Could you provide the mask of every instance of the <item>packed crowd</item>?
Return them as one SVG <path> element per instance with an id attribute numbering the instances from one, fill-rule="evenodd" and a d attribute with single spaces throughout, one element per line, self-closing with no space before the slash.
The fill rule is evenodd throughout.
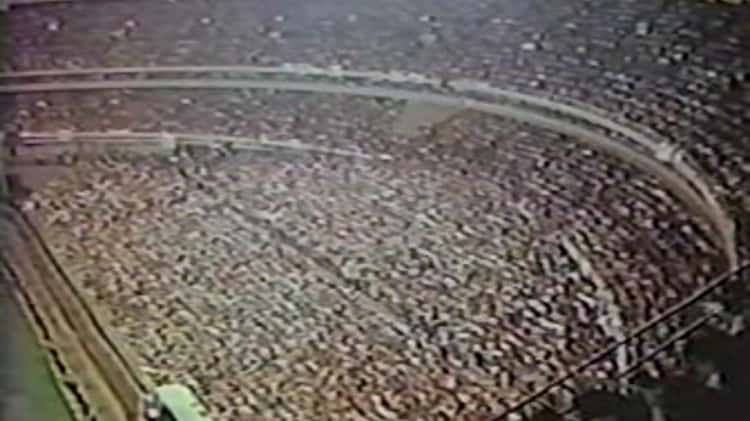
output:
<path id="1" fill-rule="evenodd" d="M 413 137 L 392 130 L 403 112 L 403 102 L 330 95 L 259 91 L 163 91 L 3 96 L 5 129 L 37 131 L 118 129 L 221 134 L 321 145 L 372 154 L 372 161 L 285 152 L 182 153 L 178 160 L 111 158 L 73 164 L 73 173 L 54 180 L 23 203 L 70 276 L 108 308 L 116 331 L 139 358 L 140 366 L 160 383 L 179 382 L 196 389 L 217 419 L 484 419 L 515 402 L 694 291 L 724 267 L 703 227 L 650 177 L 553 133 L 499 118 L 463 111 Z M 3 62 L 8 70 L 147 65 L 281 64 L 294 61 L 349 69 L 410 71 L 445 78 L 476 78 L 526 92 L 584 102 L 685 147 L 714 179 L 717 192 L 728 198 L 750 188 L 750 155 L 746 149 L 749 95 L 741 89 L 747 81 L 748 11 L 682 1 L 673 2 L 533 1 L 459 2 L 442 0 L 378 7 L 363 3 L 275 1 L 141 1 L 77 2 L 14 9 L 7 18 L 12 52 Z M 612 359 L 590 368 L 588 378 L 611 377 L 620 362 Z"/>
<path id="2" fill-rule="evenodd" d="M 410 141 L 392 161 L 366 161 L 272 152 L 182 159 L 176 164 L 158 160 L 134 161 L 120 157 L 76 164 L 74 176 L 54 180 L 24 205 L 42 227 L 50 245 L 72 278 L 110 309 L 117 332 L 135 350 L 145 371 L 161 382 L 180 382 L 196 389 L 218 419 L 268 418 L 351 419 L 368 415 L 380 419 L 474 419 L 495 414 L 615 339 L 601 320 L 614 312 L 621 314 L 619 329 L 627 332 L 705 282 L 721 264 L 701 230 L 654 181 L 596 153 L 571 146 L 556 135 L 505 120 L 468 113 Z M 603 287 L 581 268 L 582 262 L 561 245 L 564 240 L 573 242 L 592 261 Z M 591 378 L 610 377 L 617 368 L 608 360 L 587 373 Z M 614 295 L 610 308 L 602 307 L 602 295 Z"/>
<path id="3" fill-rule="evenodd" d="M 238 0 L 223 1 L 221 7 L 203 0 L 175 1 L 139 1 L 124 2 L 55 4 L 16 9 L 8 18 L 10 54 L 5 61 L 8 70 L 81 67 L 190 64 L 239 64 L 272 65 L 302 62 L 319 66 L 350 69 L 410 71 L 447 78 L 473 78 L 537 94 L 581 101 L 654 130 L 665 138 L 687 147 L 707 172 L 716 178 L 717 192 L 729 197 L 746 188 L 750 175 L 750 158 L 744 145 L 749 141 L 743 129 L 749 121 L 748 62 L 744 51 L 750 44 L 750 31 L 746 24 L 750 9 L 689 0 L 670 2 L 541 1 L 453 2 L 441 0 L 383 7 L 361 3 L 342 4 L 332 0 L 309 2 L 287 0 L 270 3 Z"/>

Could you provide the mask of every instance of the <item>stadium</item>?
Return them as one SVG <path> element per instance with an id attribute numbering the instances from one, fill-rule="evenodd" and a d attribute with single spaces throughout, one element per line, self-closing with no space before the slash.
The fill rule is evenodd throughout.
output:
<path id="1" fill-rule="evenodd" d="M 486 1 L 183 0 L 15 1 L 5 3 L 2 74 L 2 277 L 41 348 L 53 380 L 73 420 L 473 420 L 654 419 L 684 419 L 672 412 L 677 378 L 703 393 L 694 402 L 727 402 L 747 377 L 726 368 L 746 346 L 750 170 L 750 7 L 698 1 Z"/>

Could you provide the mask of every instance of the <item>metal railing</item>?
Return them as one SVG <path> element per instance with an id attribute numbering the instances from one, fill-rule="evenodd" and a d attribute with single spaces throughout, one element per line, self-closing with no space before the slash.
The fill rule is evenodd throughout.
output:
<path id="1" fill-rule="evenodd" d="M 750 262 L 746 262 L 736 270 L 722 274 L 697 291 L 659 315 L 646 322 L 623 339 L 613 343 L 570 370 L 566 374 L 542 387 L 507 409 L 501 414 L 494 418 L 495 421 L 509 420 L 514 415 L 529 414 L 532 407 L 545 407 L 553 409 L 543 401 L 556 395 L 559 390 L 571 388 L 568 384 L 586 376 L 586 371 L 596 365 L 608 360 L 614 360 L 618 351 L 623 347 L 631 348 L 641 346 L 648 341 L 648 336 L 664 336 L 655 333 L 660 329 L 667 327 L 676 320 L 682 326 L 657 344 L 648 347 L 622 372 L 607 381 L 611 382 L 618 381 L 629 377 L 646 363 L 654 360 L 712 320 L 722 317 L 722 309 L 736 310 L 741 307 L 741 300 L 750 298 Z M 575 408 L 553 410 L 561 415 L 571 413 Z M 721 303 L 717 306 L 704 306 L 709 303 Z"/>

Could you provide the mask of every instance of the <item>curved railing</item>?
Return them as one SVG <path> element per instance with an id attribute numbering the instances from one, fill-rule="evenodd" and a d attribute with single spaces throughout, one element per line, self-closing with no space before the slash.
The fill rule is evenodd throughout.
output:
<path id="1" fill-rule="evenodd" d="M 679 150 L 669 152 L 667 158 L 650 155 L 636 146 L 656 147 L 653 142 L 647 144 L 642 136 L 634 137 L 631 129 L 623 129 L 615 122 L 602 116 L 592 117 L 590 112 L 542 98 L 495 92 L 498 102 L 466 96 L 472 88 L 461 85 L 448 86 L 456 95 L 431 92 L 423 92 L 374 86 L 357 86 L 305 81 L 286 81 L 262 78 L 254 80 L 177 79 L 151 80 L 47 82 L 0 85 L 0 94 L 15 94 L 31 92 L 82 91 L 109 89 L 267 89 L 377 97 L 422 102 L 446 106 L 470 109 L 513 119 L 565 134 L 586 145 L 600 149 L 661 179 L 669 189 L 689 207 L 695 210 L 716 228 L 717 243 L 722 247 L 733 267 L 737 267 L 733 232 L 726 229 L 728 223 L 723 211 L 717 204 L 710 192 L 676 169 L 674 164 L 675 156 L 679 156 Z M 747 277 L 748 267 L 744 265 L 741 269 L 718 278 L 679 304 L 646 323 L 626 337 L 594 355 L 568 372 L 565 376 L 543 387 L 498 416 L 499 421 L 538 404 L 561 388 L 570 389 L 567 382 L 584 376 L 587 369 L 614 356 L 623 347 L 647 348 L 624 373 L 629 373 L 645 361 L 653 358 L 677 340 L 671 337 L 650 348 L 645 344 L 654 342 L 650 336 L 664 336 L 655 333 L 664 326 L 675 325 L 675 318 L 684 328 L 678 332 L 692 332 L 716 315 L 690 311 L 730 284 L 730 280 Z M 47 77 L 64 76 L 65 72 L 45 71 L 39 74 L 21 75 L 17 77 Z M 608 134 L 613 132 L 630 140 L 629 144 Z M 83 71 L 86 75 L 97 74 L 107 69 Z M 236 139 L 220 139 L 213 137 L 214 141 L 233 143 Z M 132 133 L 123 133 L 119 136 L 140 136 Z M 156 134 L 141 134 L 156 140 Z M 93 138 L 103 134 L 88 134 Z M 202 143 L 209 137 L 196 140 Z"/>
<path id="2" fill-rule="evenodd" d="M 571 104 L 494 87 L 486 83 L 464 80 L 448 81 L 428 78 L 420 75 L 323 69 L 302 65 L 290 65 L 279 67 L 225 66 L 194 66 L 44 70 L 0 74 L 0 94 L 91 91 L 119 89 L 147 90 L 160 89 L 258 89 L 373 97 L 416 102 L 478 111 L 511 119 L 568 135 L 572 140 L 603 151 L 656 177 L 692 211 L 707 221 L 712 228 L 712 238 L 723 251 L 731 268 L 737 268 L 737 254 L 734 223 L 698 171 L 686 163 L 683 150 L 656 141 L 633 129 L 599 113 Z M 109 75 L 127 76 L 127 80 L 92 80 L 79 78 L 100 77 Z M 187 78 L 184 74 L 201 75 L 201 79 Z"/>
<path id="3" fill-rule="evenodd" d="M 646 362 L 656 357 L 675 342 L 702 326 L 715 315 L 693 311 L 708 300 L 722 300 L 727 293 L 721 293 L 736 280 L 749 278 L 750 272 L 750 265 L 746 264 L 739 270 L 722 275 L 692 295 L 634 331 L 624 339 L 613 344 L 597 353 L 573 369 L 564 376 L 545 386 L 515 405 L 499 416 L 496 420 L 503 420 L 513 413 L 528 412 L 527 408 L 536 406 L 548 396 L 555 393 L 558 388 L 572 389 L 566 383 L 583 376 L 587 369 L 609 359 L 614 360 L 618 351 L 624 348 L 643 348 L 643 340 L 651 335 L 665 325 L 673 325 L 676 318 L 685 326 L 659 344 L 650 347 L 623 371 L 619 372 L 617 377 L 625 377 Z M 70 144 L 77 150 L 77 142 L 94 142 L 98 141 L 113 145 L 126 139 L 141 141 L 156 143 L 174 142 L 170 147 L 174 147 L 182 142 L 192 145 L 210 146 L 214 144 L 227 142 L 252 147 L 276 147 L 297 149 L 301 151 L 325 153 L 350 157 L 369 158 L 363 155 L 344 150 L 330 149 L 291 143 L 268 141 L 257 141 L 240 137 L 186 134 L 114 132 L 60 132 L 56 133 L 21 133 L 22 145 L 32 147 L 50 144 Z M 686 317 L 689 312 L 693 317 Z"/>
<path id="4" fill-rule="evenodd" d="M 648 349 L 613 380 L 628 376 L 646 362 L 658 357 L 659 354 L 668 349 L 677 341 L 703 326 L 711 319 L 717 317 L 715 313 L 702 311 L 701 305 L 709 301 L 724 301 L 729 299 L 736 288 L 746 286 L 746 282 L 750 280 L 750 264 L 745 264 L 739 269 L 722 275 L 660 315 L 647 322 L 623 339 L 598 352 L 571 370 L 567 374 L 548 384 L 509 408 L 497 417 L 497 421 L 508 419 L 513 414 L 530 412 L 526 409 L 537 406 L 549 396 L 555 394 L 558 389 L 564 388 L 570 391 L 569 382 L 584 376 L 587 369 L 609 359 L 614 360 L 618 351 L 624 347 L 631 348 L 641 346 L 644 339 L 655 332 L 665 325 L 673 324 L 678 318 L 683 327 L 660 343 Z M 111 133 L 28 133 L 23 137 L 33 144 L 42 144 L 57 136 L 80 136 L 84 140 L 131 138 L 156 142 L 163 142 L 165 135 L 168 139 L 191 141 L 206 145 L 211 141 L 242 141 L 242 138 L 223 139 L 208 135 L 196 135 L 153 133 Z M 0 209 L 0 215 L 17 223 L 22 221 L 28 231 L 41 242 L 39 235 L 19 212 L 3 205 Z M 300 146 L 295 144 L 288 145 L 271 143 L 275 146 Z M 44 253 L 51 258 L 51 253 L 44 247 Z M 60 143 L 60 140 L 52 140 L 53 143 Z M 322 150 L 321 152 L 338 152 Z M 253 143 L 245 139 L 248 144 Z M 10 219 L 9 215 L 16 215 Z M 564 410 L 557 412 L 568 412 Z"/>

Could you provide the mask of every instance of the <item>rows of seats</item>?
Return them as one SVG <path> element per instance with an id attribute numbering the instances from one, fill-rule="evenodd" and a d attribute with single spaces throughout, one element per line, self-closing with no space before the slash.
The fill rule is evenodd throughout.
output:
<path id="1" fill-rule="evenodd" d="M 633 329 L 704 282 L 720 262 L 696 225 L 653 181 L 592 151 L 577 149 L 554 134 L 493 117 L 468 114 L 410 140 L 391 161 L 362 161 L 318 156 L 255 152 L 222 157 L 184 156 L 177 165 L 158 160 L 134 161 L 120 157 L 76 164 L 75 176 L 53 181 L 26 204 L 64 267 L 112 313 L 117 332 L 134 348 L 145 371 L 160 381 L 177 381 L 195 388 L 218 418 L 264 415 L 271 420 L 300 413 L 319 420 L 340 413 L 343 419 L 362 411 L 401 418 L 422 413 L 429 419 L 464 419 L 497 413 L 613 341 L 598 321 L 608 311 L 597 304 L 599 288 L 560 242 L 569 238 L 592 262 L 622 311 L 625 330 Z M 610 377 L 616 367 L 609 360 L 590 369 L 590 377 Z"/>
<path id="2" fill-rule="evenodd" d="M 390 161 L 362 161 L 280 152 L 181 156 L 178 163 L 117 157 L 75 164 L 73 176 L 54 181 L 25 204 L 69 274 L 111 312 L 115 330 L 138 355 L 140 366 L 160 383 L 179 382 L 196 389 L 217 419 L 362 419 L 481 419 L 498 413 L 616 339 L 602 320 L 617 312 L 621 331 L 628 333 L 706 283 L 723 265 L 702 224 L 687 214 L 655 180 L 558 135 L 502 119 L 465 113 L 411 138 L 392 133 L 402 103 L 359 98 L 255 91 L 197 91 L 107 92 L 16 96 L 4 124 L 10 129 L 35 131 L 120 129 L 224 134 L 305 143 L 392 156 Z M 531 94 L 584 103 L 683 147 L 712 178 L 721 197 L 734 198 L 750 178 L 745 134 L 750 96 L 737 91 L 746 84 L 747 11 L 691 2 L 548 2 L 456 2 L 436 0 L 386 9 L 331 1 L 297 2 L 198 1 L 138 2 L 55 4 L 14 10 L 8 18 L 13 50 L 4 64 L 7 70 L 144 65 L 278 64 L 296 62 L 355 69 L 412 71 L 445 78 L 476 78 Z M 611 358 L 587 370 L 583 379 L 611 377 L 617 369 Z M 641 349 L 628 350 L 636 358 L 670 332 L 649 335 Z M 593 276 L 569 248 L 571 244 L 593 266 Z"/>
<path id="3" fill-rule="evenodd" d="M 289 61 L 356 69 L 413 71 L 441 77 L 477 78 L 532 93 L 573 99 L 594 104 L 612 114 L 633 120 L 688 148 L 699 160 L 703 170 L 716 178 L 716 190 L 723 196 L 734 196 L 742 180 L 750 177 L 741 127 L 747 123 L 747 95 L 740 93 L 747 80 L 747 61 L 742 51 L 750 40 L 745 23 L 749 10 L 689 1 L 664 4 L 624 2 L 615 5 L 592 0 L 573 6 L 565 2 L 518 4 L 514 2 L 471 2 L 460 7 L 436 0 L 413 6 L 375 9 L 353 5 L 342 7 L 327 1 L 303 6 L 277 2 L 273 5 L 231 1 L 219 7 L 197 0 L 185 2 L 124 2 L 113 5 L 61 4 L 16 9 L 9 17 L 10 35 L 16 47 L 5 64 L 13 69 L 170 64 L 249 64 L 278 65 Z"/>

